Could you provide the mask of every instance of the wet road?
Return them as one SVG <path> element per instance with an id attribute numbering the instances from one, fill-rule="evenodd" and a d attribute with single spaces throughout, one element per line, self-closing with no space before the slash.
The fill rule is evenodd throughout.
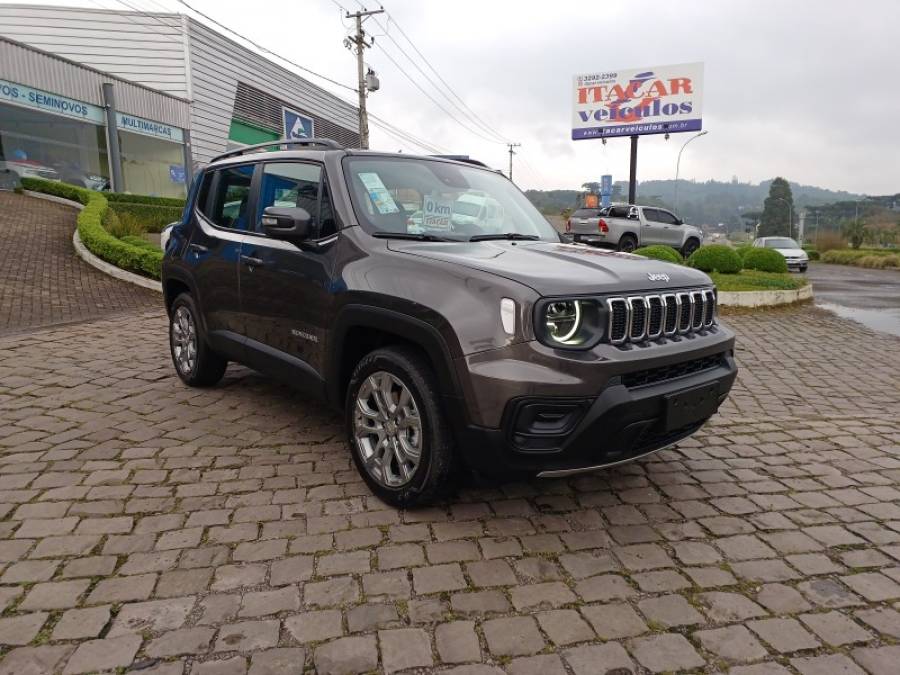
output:
<path id="1" fill-rule="evenodd" d="M 812 263 L 807 274 L 813 284 L 816 304 L 839 315 L 862 323 L 870 328 L 900 336 L 900 271 L 890 270 L 872 270 L 858 267 Z"/>

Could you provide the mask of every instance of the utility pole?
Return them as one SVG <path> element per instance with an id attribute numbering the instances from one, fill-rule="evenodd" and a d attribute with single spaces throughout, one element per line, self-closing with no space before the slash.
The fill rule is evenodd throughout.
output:
<path id="1" fill-rule="evenodd" d="M 345 18 L 354 18 L 356 22 L 356 36 L 346 38 L 350 44 L 354 45 L 357 57 L 358 81 L 360 147 L 367 150 L 369 146 L 369 134 L 366 104 L 367 98 L 367 85 L 364 64 L 364 49 L 372 47 L 373 42 L 366 42 L 365 33 L 362 26 L 364 18 L 384 12 L 383 8 L 376 10 L 364 10 L 353 13 L 347 12 Z"/>
<path id="2" fill-rule="evenodd" d="M 516 154 L 512 148 L 518 147 L 522 147 L 520 143 L 508 143 L 509 161 L 509 168 L 508 177 L 510 181 L 512 181 L 513 175 L 512 171 L 513 161 L 513 155 Z"/>

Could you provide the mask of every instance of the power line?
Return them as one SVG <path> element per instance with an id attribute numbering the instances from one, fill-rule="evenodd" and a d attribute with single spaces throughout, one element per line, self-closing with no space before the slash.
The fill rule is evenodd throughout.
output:
<path id="1" fill-rule="evenodd" d="M 380 118 L 369 112 L 369 116 L 374 125 L 380 128 L 386 133 L 406 144 L 408 148 L 414 146 L 433 154 L 447 154 L 447 150 L 426 141 L 403 129 Z M 192 11 L 259 49 L 283 61 L 308 72 L 312 72 L 275 52 L 260 46 L 236 31 L 192 8 L 188 3 L 181 0 L 176 0 Z M 122 16 L 131 23 L 138 26 L 143 25 L 129 19 L 128 14 L 135 13 L 146 18 L 154 20 L 169 29 L 177 27 L 181 34 L 182 26 L 164 22 L 160 17 L 145 13 L 136 8 L 125 0 L 115 0 L 129 9 L 128 13 L 123 11 Z M 352 106 L 354 104 L 336 95 L 340 101 Z M 170 36 L 157 33 L 158 37 L 165 37 L 175 42 Z M 102 9 L 109 9 L 99 4 L 96 0 L 91 1 Z M 355 93 L 355 89 L 350 88 L 345 85 L 340 86 L 351 89 Z M 339 3 L 335 2 L 338 7 L 342 7 Z M 179 40 L 177 44 L 182 45 Z"/>
<path id="2" fill-rule="evenodd" d="M 440 87 L 405 50 L 394 38 L 390 33 L 388 27 L 383 26 L 379 20 L 375 17 L 374 22 L 384 31 L 384 35 L 389 39 L 400 52 L 419 72 L 432 87 L 451 105 L 470 122 L 490 134 L 496 137 L 496 140 L 486 139 L 497 143 L 506 143 L 504 138 L 489 128 L 476 117 L 471 114 L 463 107 L 458 104 L 445 92 L 445 88 Z"/>
<path id="3" fill-rule="evenodd" d="M 381 51 L 396 68 L 424 95 L 437 107 L 442 111 L 462 128 L 467 131 L 489 142 L 498 142 L 468 127 L 449 111 L 417 82 L 409 74 L 390 54 L 379 42 L 375 44 L 380 47 Z"/>
<path id="4" fill-rule="evenodd" d="M 390 12 L 387 13 L 388 18 L 397 28 L 400 33 L 417 54 L 449 92 L 457 99 L 464 108 L 470 112 L 472 117 L 480 122 L 485 129 L 497 137 L 501 139 L 503 143 L 508 142 L 505 136 L 494 129 L 480 118 L 465 102 L 455 91 L 411 40 Z"/>

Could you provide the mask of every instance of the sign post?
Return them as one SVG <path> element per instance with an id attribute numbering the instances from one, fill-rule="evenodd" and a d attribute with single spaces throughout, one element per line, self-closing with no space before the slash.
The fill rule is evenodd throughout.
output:
<path id="1" fill-rule="evenodd" d="M 638 136 L 687 132 L 702 130 L 702 91 L 703 63 L 677 65 L 594 73 L 574 76 L 572 140 L 581 140 L 626 136 L 631 137 L 629 203 L 636 203 L 636 169 Z"/>
<path id="2" fill-rule="evenodd" d="M 601 201 L 601 206 L 605 208 L 611 206 L 612 184 L 612 175 L 601 175 L 601 185 L 600 189 Z"/>

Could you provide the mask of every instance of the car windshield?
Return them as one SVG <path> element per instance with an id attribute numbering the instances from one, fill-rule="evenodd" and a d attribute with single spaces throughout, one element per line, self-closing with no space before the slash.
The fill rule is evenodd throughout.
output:
<path id="1" fill-rule="evenodd" d="M 765 247 L 769 248 L 784 249 L 791 249 L 800 248 L 799 244 L 794 240 L 789 238 L 780 237 L 778 238 L 769 238 L 765 240 Z"/>
<path id="2" fill-rule="evenodd" d="M 344 160 L 345 171 L 355 212 L 360 223 L 368 232 L 427 235 L 453 241 L 467 241 L 474 236 L 502 234 L 524 235 L 547 241 L 559 242 L 559 235 L 549 223 L 508 179 L 490 170 L 443 161 L 418 158 L 351 156 Z"/>

